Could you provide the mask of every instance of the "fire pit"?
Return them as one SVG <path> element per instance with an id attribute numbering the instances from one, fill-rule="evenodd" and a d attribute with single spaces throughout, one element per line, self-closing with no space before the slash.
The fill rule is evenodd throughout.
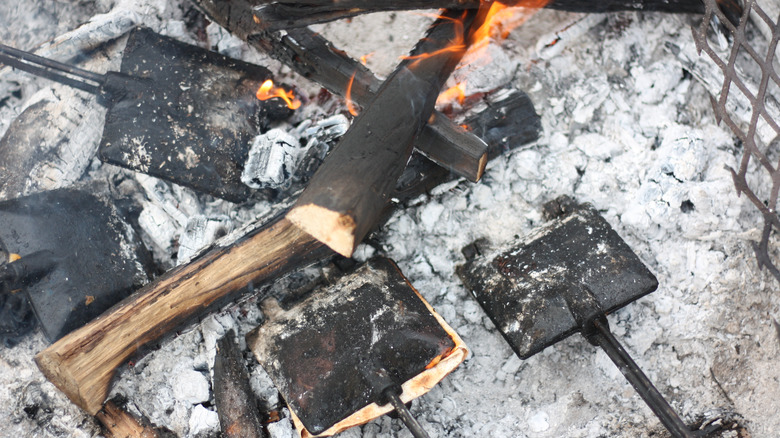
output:
<path id="1" fill-rule="evenodd" d="M 480 237 L 500 245 L 541 225 L 540 205 L 564 193 L 593 205 L 659 279 L 659 290 L 609 315 L 610 327 L 687 424 L 721 422 L 728 436 L 772 436 L 779 427 L 777 412 L 780 299 L 773 276 L 758 270 L 749 240 L 761 238 L 761 216 L 750 203 L 736 196 L 728 167 L 737 168 L 741 150 L 725 127 L 718 127 L 707 90 L 689 61 L 697 53 L 690 29 L 697 16 L 629 12 L 604 15 L 542 10 L 491 49 L 492 61 L 456 70 L 449 88 L 463 81 L 464 99 L 437 107 L 457 117 L 460 108 L 468 108 L 453 125 L 495 119 L 511 90 L 525 90 L 541 118 L 539 139 L 491 161 L 477 185 L 459 177 L 403 202 L 353 254 L 360 262 L 376 255 L 391 256 L 425 299 L 473 351 L 464 364 L 411 406 L 411 412 L 432 436 L 650 436 L 666 432 L 604 355 L 575 340 L 565 340 L 523 362 L 517 358 L 454 274 L 454 267 L 465 260 L 459 249 Z M 64 177 L 15 185 L 20 193 L 69 185 L 76 180 L 102 180 L 143 206 L 131 216 L 163 272 L 222 235 L 233 232 L 234 242 L 263 233 L 266 228 L 241 228 L 250 223 L 264 223 L 288 207 L 305 178 L 281 189 L 263 187 L 250 203 L 234 204 L 93 160 L 102 129 L 86 129 L 97 107 L 84 95 L 4 69 L 0 75 L 0 131 L 19 132 L 21 124 L 40 130 L 36 147 L 62 159 L 21 173 L 20 178 L 60 175 Z M 271 295 L 289 309 L 320 284 L 335 281 L 336 265 L 324 264 L 304 269 L 271 284 L 243 283 L 234 296 L 242 299 L 205 316 L 151 341 L 121 362 L 108 397 L 123 396 L 122 410 L 181 436 L 213 436 L 220 429 L 211 382 L 217 340 L 232 329 L 237 333 L 254 392 L 280 420 L 263 425 L 274 438 L 292 436 L 290 415 L 265 372 L 247 352 L 244 335 L 265 321 L 258 302 Z M 61 24 L 56 36 L 95 16 L 92 28 L 126 30 L 128 19 L 176 39 L 205 46 L 268 67 L 279 81 L 290 85 L 303 103 L 288 120 L 273 125 L 303 144 L 312 143 L 312 163 L 322 159 L 318 152 L 337 143 L 340 130 L 318 123 L 337 114 L 349 115 L 346 103 L 255 50 L 263 44 L 232 37 L 185 2 L 169 0 L 115 6 L 99 1 L 93 8 L 81 7 L 70 25 Z M 40 330 L 0 353 L 2 435 L 94 436 L 99 423 L 69 401 L 37 371 L 32 356 L 48 347 Z M 419 13 L 390 12 L 319 25 L 312 30 L 366 64 L 377 77 L 389 75 L 434 19 Z M 42 41 L 27 41 L 31 25 L 50 30 L 58 25 L 52 18 L 14 8 L 0 13 L 5 43 L 31 51 Z M 51 45 L 47 56 L 98 72 L 118 70 L 119 41 L 114 46 L 88 46 L 75 58 Z M 409 436 L 400 422 L 385 416 L 339 436 Z M 242 246 L 249 249 L 234 260 L 254 270 L 260 247 Z M 25 136 L 4 136 L 0 149 L 19 151 Z M 515 134 L 492 127 L 474 133 L 501 141 Z M 50 114 L 80 104 L 66 124 Z M 37 2 L 35 11 L 57 10 L 59 3 Z M 212 251 L 227 253 L 235 246 L 221 242 Z M 367 110 L 360 99 L 353 95 L 357 113 Z M 206 257 L 194 259 L 204 273 Z M 76 161 L 61 151 L 90 158 Z M 43 134 L 62 127 L 61 137 Z M 216 285 L 222 277 L 202 277 Z M 82 170 L 70 173 L 66 163 Z M 6 199 L 19 195 L 0 191 Z"/>

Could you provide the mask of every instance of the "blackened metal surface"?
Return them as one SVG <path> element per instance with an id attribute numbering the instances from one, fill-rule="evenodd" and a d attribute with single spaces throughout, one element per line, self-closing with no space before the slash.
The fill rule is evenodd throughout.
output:
<path id="1" fill-rule="evenodd" d="M 29 286 L 25 290 L 47 338 L 54 341 L 89 321 L 148 281 L 147 270 L 142 262 L 142 246 L 128 227 L 117 215 L 109 200 L 78 189 L 70 188 L 41 193 L 0 203 L 0 239 L 10 253 L 17 253 L 23 258 L 39 251 L 50 251 L 57 260 L 56 265 L 50 272 Z"/>
<path id="2" fill-rule="evenodd" d="M 370 261 L 332 287 L 320 290 L 297 306 L 274 317 L 253 332 L 254 352 L 286 400 L 308 431 L 317 435 L 369 404 L 380 400 L 382 388 L 375 388 L 370 375 L 384 368 L 393 381 L 400 384 L 422 372 L 433 361 L 454 348 L 455 344 L 408 283 L 393 262 L 387 259 L 376 259 Z"/>
<path id="3" fill-rule="evenodd" d="M 240 61 L 159 35 L 142 27 L 131 32 L 123 58 L 121 72 L 134 77 L 147 78 L 151 86 L 137 87 L 109 104 L 99 155 L 103 161 L 132 169 L 235 202 L 242 202 L 250 196 L 250 190 L 240 179 L 252 138 L 259 133 L 260 113 L 266 104 L 256 98 L 257 88 L 272 75 L 266 68 Z"/>
<path id="4" fill-rule="evenodd" d="M 583 204 L 530 237 L 512 244 L 495 255 L 478 258 L 457 269 L 459 276 L 518 355 L 525 359 L 577 331 L 593 319 L 627 304 L 655 290 L 658 283 L 654 276 L 594 208 Z"/>

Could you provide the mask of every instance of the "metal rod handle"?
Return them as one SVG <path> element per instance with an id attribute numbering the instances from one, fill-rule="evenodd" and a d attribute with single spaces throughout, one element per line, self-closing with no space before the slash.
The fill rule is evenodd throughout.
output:
<path id="1" fill-rule="evenodd" d="M 593 324 L 597 330 L 589 336 L 589 340 L 602 348 L 664 425 L 675 438 L 690 438 L 698 436 L 690 430 L 638 366 L 610 331 L 605 320 L 597 319 Z"/>
<path id="2" fill-rule="evenodd" d="M 70 86 L 98 95 L 99 88 L 105 81 L 105 76 L 103 75 L 39 56 L 1 44 L 0 45 L 0 61 L 13 67 Z M 91 84 L 86 81 L 95 82 Z"/>
<path id="3" fill-rule="evenodd" d="M 397 393 L 392 388 L 388 388 L 383 394 L 395 409 L 401 419 L 415 438 L 429 438 L 429 436 L 416 419 L 412 415 Z"/>

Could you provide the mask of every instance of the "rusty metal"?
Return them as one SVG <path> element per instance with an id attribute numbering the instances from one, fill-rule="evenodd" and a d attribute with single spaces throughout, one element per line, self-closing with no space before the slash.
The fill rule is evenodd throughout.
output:
<path id="1" fill-rule="evenodd" d="M 715 0 L 704 0 L 706 9 L 704 18 L 699 26 L 693 29 L 693 36 L 698 50 L 711 58 L 723 73 L 723 85 L 719 96 L 712 98 L 712 105 L 719 122 L 723 121 L 740 140 L 743 150 L 741 161 L 738 169 L 728 168 L 732 175 L 738 196 L 744 194 L 762 214 L 764 223 L 760 241 L 752 244 L 760 268 L 766 268 L 780 282 L 780 270 L 769 254 L 777 249 L 770 241 L 772 235 L 780 229 L 780 219 L 777 214 L 777 202 L 780 189 L 780 161 L 777 157 L 778 136 L 780 132 L 780 113 L 769 109 L 777 109 L 777 96 L 771 93 L 771 89 L 777 90 L 780 85 L 780 78 L 777 68 L 776 52 L 780 33 L 776 19 L 772 19 L 754 0 L 745 1 L 744 10 L 738 24 L 732 24 L 724 13 L 718 8 Z M 772 35 L 767 45 L 762 47 L 749 39 L 749 34 L 757 31 L 755 23 L 751 23 L 751 16 L 768 27 Z M 732 100 L 746 99 L 749 103 L 750 118 L 748 124 L 742 123 L 730 108 Z M 755 172 L 766 172 L 771 180 L 771 187 L 752 186 L 748 181 L 749 174 Z M 716 37 L 716 27 L 726 30 L 730 38 L 727 52 L 720 51 L 711 39 Z M 745 68 L 749 63 L 759 68 L 753 72 Z M 771 132 L 772 139 L 768 139 L 766 131 Z"/>

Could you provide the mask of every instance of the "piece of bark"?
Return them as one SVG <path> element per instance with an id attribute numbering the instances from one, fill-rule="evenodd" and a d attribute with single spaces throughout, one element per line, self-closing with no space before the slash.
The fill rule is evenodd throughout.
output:
<path id="1" fill-rule="evenodd" d="M 442 86 L 467 49 L 471 34 L 469 29 L 480 24 L 487 10 L 481 9 L 477 11 L 446 11 L 431 27 L 427 35 L 385 82 L 370 105 L 358 116 L 349 130 L 319 168 L 287 216 L 290 221 L 340 254 L 349 257 L 378 219 L 412 152 L 414 139 L 430 115 Z"/>
<path id="2" fill-rule="evenodd" d="M 38 354 L 35 359 L 43 374 L 74 403 L 94 416 L 100 409 L 110 390 L 110 383 L 117 367 L 130 358 L 138 349 L 191 320 L 233 299 L 252 284 L 277 277 L 293 269 L 328 256 L 331 252 L 321 244 L 283 218 L 251 232 L 230 246 L 215 248 L 190 263 L 172 270 L 124 300 L 92 322 L 64 337 Z"/>
<path id="3" fill-rule="evenodd" d="M 253 1 L 247 0 L 234 0 L 229 3 L 215 0 L 192 0 L 210 19 L 256 48 L 265 52 L 305 77 L 318 83 L 333 93 L 343 96 L 350 90 L 350 99 L 361 106 L 367 106 L 383 83 L 365 66 L 334 46 L 322 36 L 306 28 L 292 29 L 286 33 L 260 32 L 258 25 L 251 18 Z M 443 114 L 435 112 L 433 117 L 423 129 L 415 144 L 415 149 L 444 168 L 472 181 L 477 181 L 482 177 L 487 160 L 486 154 L 487 146 L 484 141 L 456 124 Z"/>
<path id="4" fill-rule="evenodd" d="M 213 390 L 222 433 L 224 438 L 265 438 L 269 436 L 263 428 L 257 400 L 250 386 L 249 375 L 243 360 L 243 357 L 235 341 L 235 333 L 231 329 L 217 343 L 217 350 L 213 370 Z"/>

